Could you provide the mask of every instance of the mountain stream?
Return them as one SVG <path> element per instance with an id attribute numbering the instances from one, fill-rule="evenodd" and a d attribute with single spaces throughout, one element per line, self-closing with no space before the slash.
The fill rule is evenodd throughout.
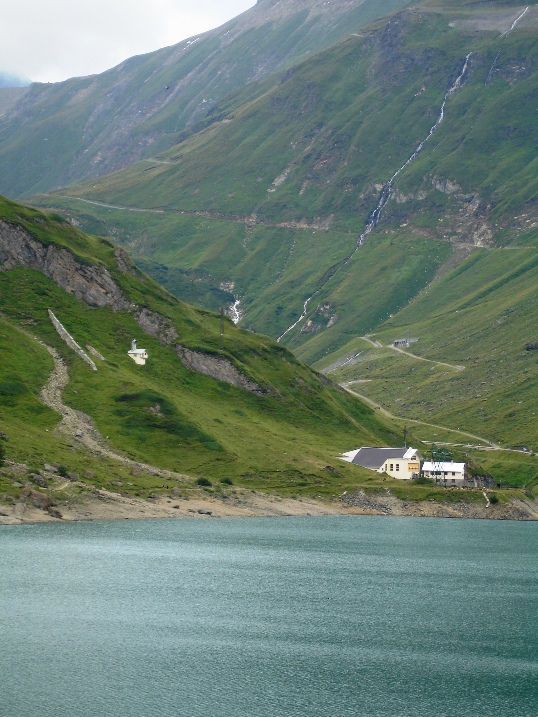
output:
<path id="1" fill-rule="evenodd" d="M 436 121 L 429 131 L 428 135 L 422 140 L 404 164 L 397 170 L 383 187 L 381 191 L 375 208 L 368 218 L 362 233 L 358 238 L 352 252 L 344 259 L 326 272 L 318 284 L 318 289 L 305 300 L 301 316 L 276 339 L 278 343 L 300 323 L 305 319 L 309 303 L 323 288 L 332 276 L 343 266 L 347 265 L 354 255 L 363 245 L 366 238 L 378 225 L 383 210 L 390 198 L 394 181 L 398 176 L 404 170 L 415 160 L 422 150 L 425 144 L 436 131 L 444 119 L 447 100 L 460 89 L 470 61 L 471 52 L 466 57 L 462 68 L 453 84 L 446 92 L 439 112 Z"/>
<path id="2" fill-rule="evenodd" d="M 230 306 L 228 312 L 227 312 L 233 323 L 237 325 L 242 319 L 244 315 L 243 311 L 240 307 L 241 301 L 237 298 L 233 305 Z"/>

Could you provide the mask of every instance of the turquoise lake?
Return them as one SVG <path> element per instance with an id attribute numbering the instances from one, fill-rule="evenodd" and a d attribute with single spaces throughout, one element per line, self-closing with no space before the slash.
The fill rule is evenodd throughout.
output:
<path id="1" fill-rule="evenodd" d="M 362 717 L 538 717 L 538 523 L 370 517 L 301 518 L 217 519 L 32 525 L 0 528 L 0 716 L 5 717 Z"/>

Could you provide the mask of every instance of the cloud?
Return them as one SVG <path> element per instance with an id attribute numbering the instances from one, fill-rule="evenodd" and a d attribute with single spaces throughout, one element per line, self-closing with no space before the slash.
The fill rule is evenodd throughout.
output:
<path id="1" fill-rule="evenodd" d="M 255 0 L 174 0 L 101 0 L 19 0 L 8 3 L 2 8 L 2 20 L 0 28 L 0 70 L 30 77 L 33 81 L 54 82 L 70 77 L 99 73 L 134 55 L 146 53 L 178 42 L 186 38 L 216 27 L 254 5 Z"/>

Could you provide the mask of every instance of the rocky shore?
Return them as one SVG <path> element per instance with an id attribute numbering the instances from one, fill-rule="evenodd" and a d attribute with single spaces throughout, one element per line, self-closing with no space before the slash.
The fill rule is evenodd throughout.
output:
<path id="1" fill-rule="evenodd" d="M 283 498 L 239 489 L 232 496 L 223 498 L 198 494 L 187 499 L 164 495 L 141 499 L 123 496 L 117 493 L 101 489 L 87 492 L 72 499 L 52 505 L 33 500 L 32 493 L 11 504 L 0 506 L 0 525 L 19 525 L 27 523 L 106 520 L 172 518 L 212 519 L 222 517 L 265 517 L 343 515 L 369 515 L 506 520 L 538 520 L 538 503 L 531 501 L 517 501 L 492 505 L 467 503 L 462 501 L 453 503 L 433 501 L 412 502 L 400 500 L 389 494 L 368 495 L 359 489 L 338 499 L 328 503 L 306 498 L 302 499 Z"/>
<path id="2" fill-rule="evenodd" d="M 463 501 L 449 502 L 441 502 L 432 500 L 424 501 L 403 501 L 393 496 L 389 493 L 370 495 L 361 490 L 357 490 L 341 497 L 342 503 L 350 509 L 366 514 L 397 516 L 428 517 L 507 520 L 538 520 L 538 502 L 530 500 L 526 501 L 518 500 L 508 503 L 501 502 L 494 504 L 488 503 L 471 503 Z"/>

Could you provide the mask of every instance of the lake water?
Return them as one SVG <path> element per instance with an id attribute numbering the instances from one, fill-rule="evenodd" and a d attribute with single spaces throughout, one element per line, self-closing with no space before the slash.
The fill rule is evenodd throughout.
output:
<path id="1" fill-rule="evenodd" d="M 219 519 L 32 525 L 0 529 L 0 715 L 7 717 L 489 717 L 536 717 L 538 713 L 538 523 L 365 517 Z"/>

